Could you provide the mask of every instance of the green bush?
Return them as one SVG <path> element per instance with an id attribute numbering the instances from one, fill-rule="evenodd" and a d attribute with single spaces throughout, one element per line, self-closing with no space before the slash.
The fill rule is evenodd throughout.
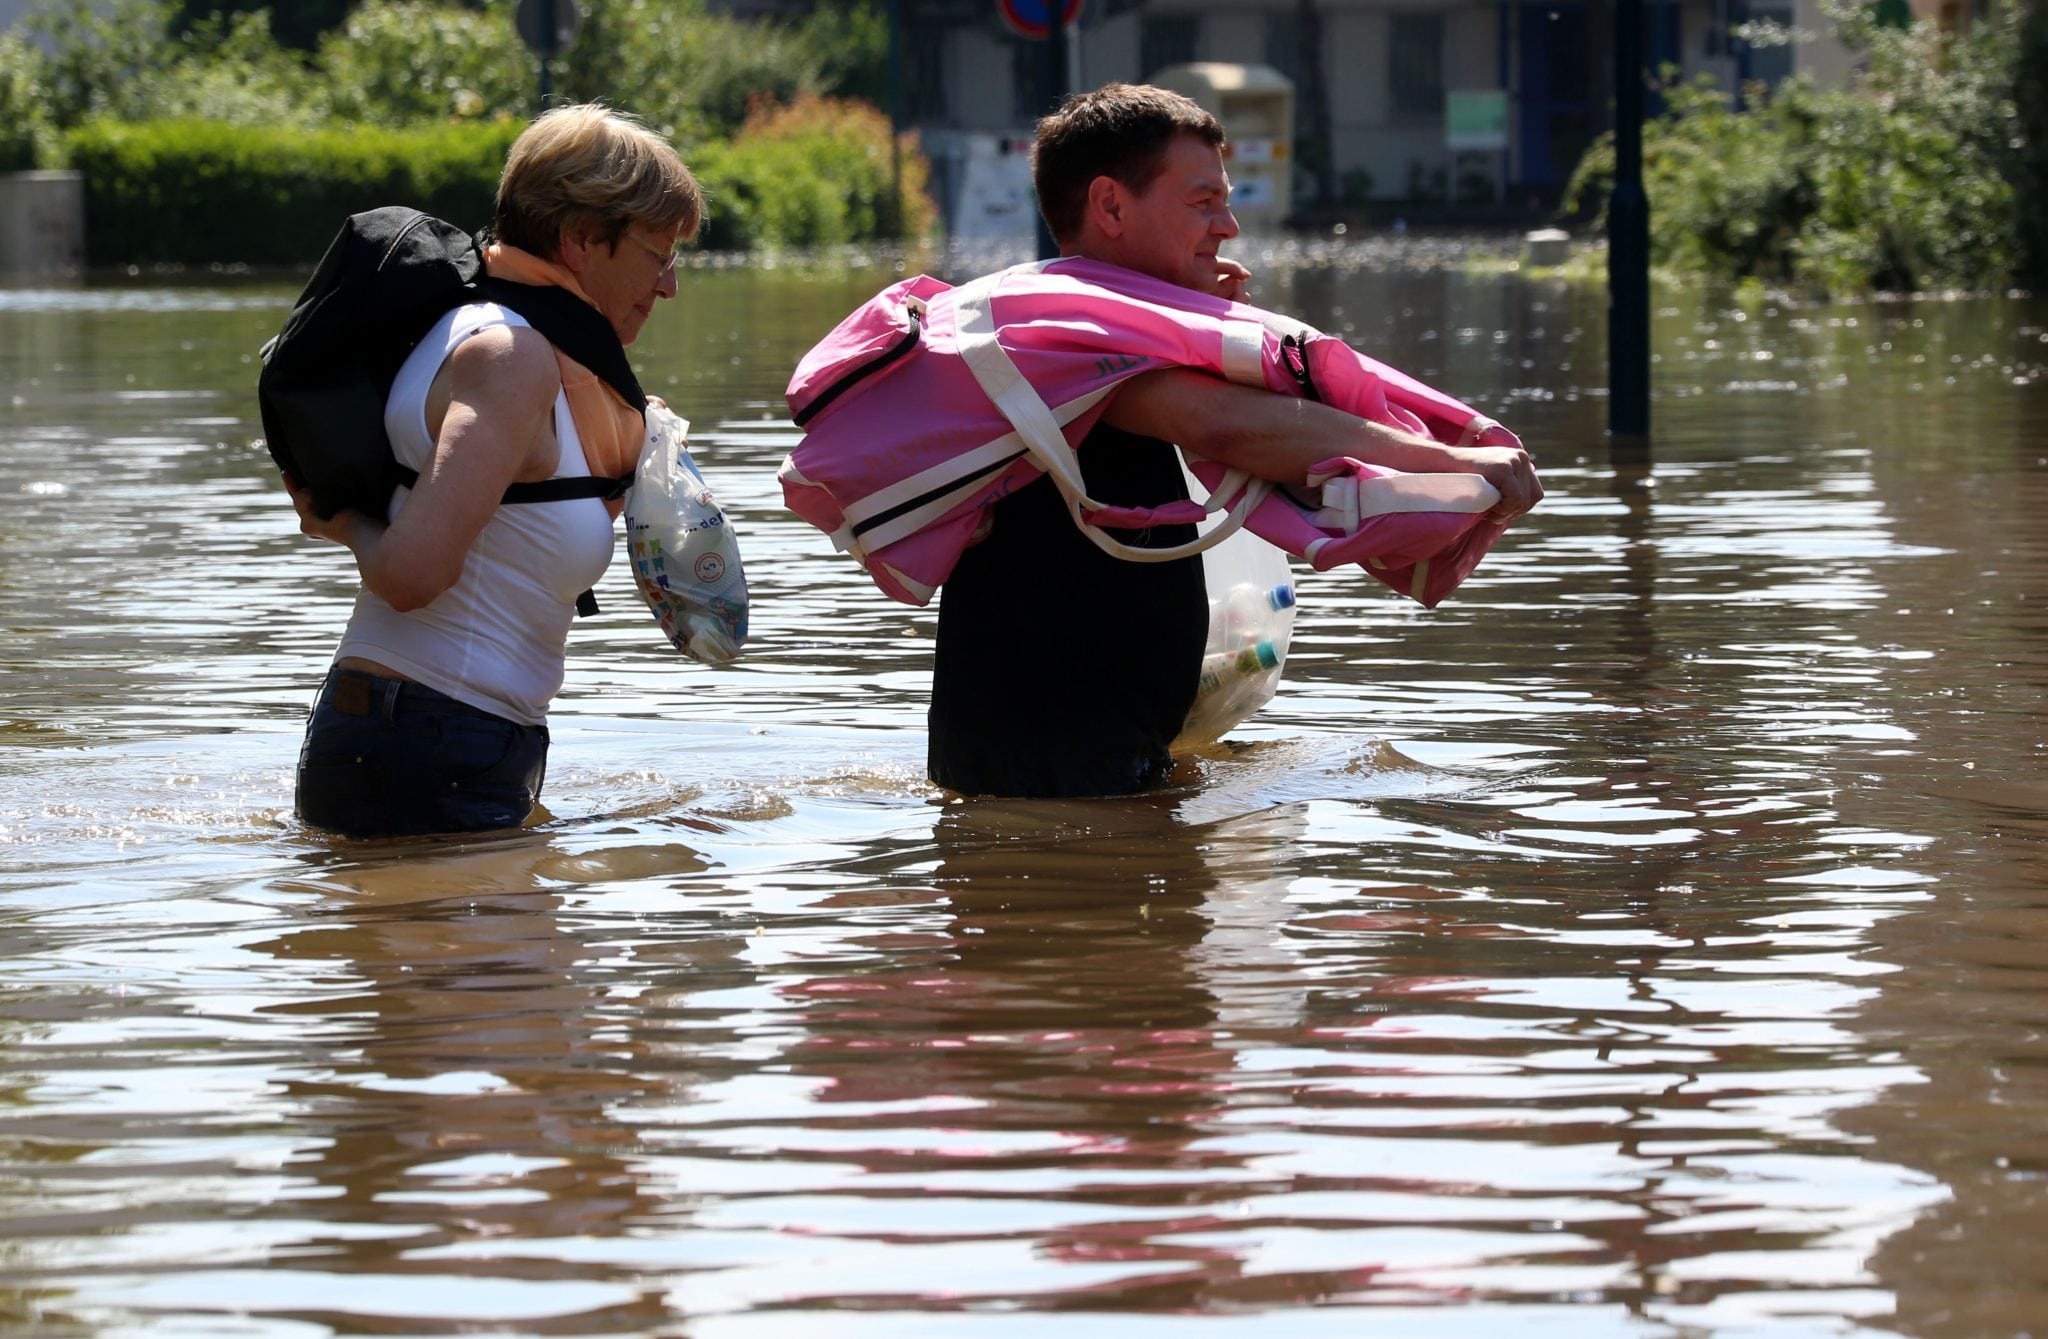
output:
<path id="1" fill-rule="evenodd" d="M 11 34 L 0 34 L 0 172 L 27 170 L 40 166 L 49 152 L 50 126 L 45 112 L 42 63 L 38 49 Z"/>
<path id="2" fill-rule="evenodd" d="M 99 262 L 304 264 L 318 258 L 345 213 L 387 203 L 409 203 L 471 227 L 486 221 L 505 149 L 535 109 L 538 64 L 513 31 L 512 0 L 482 0 L 480 9 L 427 0 L 368 0 L 309 55 L 277 45 L 262 9 L 198 18 L 195 0 L 54 0 L 31 24 L 52 46 L 48 58 L 19 41 L 0 46 L 0 162 L 65 162 L 86 174 L 89 254 Z M 618 105 L 672 138 L 711 188 L 710 245 L 806 245 L 920 234 L 933 224 L 923 159 L 910 144 L 903 154 L 904 218 L 893 201 L 888 124 L 871 105 L 818 98 L 823 85 L 875 82 L 886 35 L 873 0 L 830 0 L 797 24 L 744 21 L 693 0 L 585 0 L 580 38 L 554 65 L 556 97 Z"/>
<path id="3" fill-rule="evenodd" d="M 320 41 L 317 62 L 325 77 L 329 110 L 339 120 L 401 126 L 451 119 L 481 119 L 532 114 L 538 86 L 538 60 L 517 37 L 509 4 L 498 3 L 481 12 L 422 0 L 369 0 Z"/>
<path id="4" fill-rule="evenodd" d="M 277 42 L 288 48 L 303 52 L 311 52 L 326 32 L 339 26 L 352 6 L 352 0 L 216 0 L 172 0 L 171 24 L 173 32 L 182 32 L 225 14 L 247 11 L 266 11 L 269 16 L 269 28 Z"/>
<path id="5" fill-rule="evenodd" d="M 902 210 L 899 218 L 893 184 L 890 126 L 884 114 L 866 103 L 806 96 L 786 107 L 758 106 L 729 144 L 704 143 L 689 158 L 706 191 L 708 217 L 702 244 L 713 249 L 747 249 L 763 246 L 815 246 L 925 235 L 935 224 L 936 212 L 927 192 L 928 166 L 911 136 L 901 146 Z"/>
<path id="6" fill-rule="evenodd" d="M 27 25 L 51 44 L 45 83 L 50 115 L 56 126 L 68 130 L 96 118 L 134 121 L 206 119 L 251 126 L 313 125 L 327 117 L 322 84 L 310 76 L 300 57 L 274 43 L 262 11 L 206 21 L 174 36 L 169 31 L 171 7 L 156 0 L 117 0 L 103 11 L 79 3 L 35 12 Z"/>
<path id="7" fill-rule="evenodd" d="M 94 121 L 65 137 L 65 154 L 86 180 L 87 252 L 96 262 L 305 264 L 319 257 L 347 214 L 389 204 L 408 204 L 475 229 L 489 220 L 504 154 L 520 128 L 517 123 L 461 124 L 407 131 L 362 127 L 338 130 L 257 129 L 194 121 L 131 123 Z"/>
<path id="8" fill-rule="evenodd" d="M 569 99 L 602 101 L 633 112 L 681 143 L 733 134 L 756 98 L 784 102 L 821 89 L 826 62 L 798 30 L 767 20 L 744 20 L 708 9 L 703 0 L 581 0 L 584 17 L 576 42 L 554 62 L 555 90 Z"/>
<path id="9" fill-rule="evenodd" d="M 503 158 L 523 122 L 456 122 L 407 130 L 365 126 L 316 131 L 238 127 L 210 121 L 123 122 L 97 119 L 65 136 L 62 153 L 85 176 L 88 255 L 101 262 L 303 264 L 316 260 L 348 213 L 388 204 L 409 204 L 475 229 L 488 221 Z M 702 244 L 714 248 L 824 245 L 927 233 L 935 222 L 924 159 L 911 141 L 903 149 L 904 213 L 895 215 L 887 119 L 867 104 L 810 98 L 786 108 L 758 108 L 735 142 L 708 141 L 686 155 L 705 186 L 709 215 Z"/>
<path id="10" fill-rule="evenodd" d="M 883 105 L 888 99 L 888 26 L 885 7 L 867 0 L 821 0 L 795 31 L 807 49 L 814 53 L 822 68 L 821 93 Z"/>
<path id="11" fill-rule="evenodd" d="M 198 0 L 49 0 L 28 23 L 54 50 L 47 87 L 52 118 L 64 130 L 95 118 L 141 121 L 194 117 L 260 126 L 358 121 L 397 126 L 431 120 L 529 117 L 538 105 L 538 60 L 519 42 L 512 19 L 517 0 L 367 0 L 317 40 L 312 56 L 278 44 L 267 11 L 225 12 L 194 19 L 209 7 Z M 696 0 L 582 0 L 579 38 L 551 63 L 552 93 L 563 100 L 597 100 L 634 112 L 680 142 L 735 133 L 757 99 L 785 105 L 804 95 L 855 92 L 877 99 L 884 93 L 886 24 L 876 0 L 826 0 L 797 22 L 740 18 Z"/>
<path id="12" fill-rule="evenodd" d="M 1901 29 L 1878 23 L 1867 9 L 1829 5 L 1844 42 L 1863 56 L 1864 69 L 1848 88 L 1827 91 L 1796 78 L 1769 92 L 1752 86 L 1739 101 L 1705 81 L 1666 88 L 1666 112 L 1644 128 L 1643 181 L 1651 206 L 1653 260 L 1674 270 L 1725 280 L 1752 278 L 1831 291 L 1998 286 L 2022 267 L 2020 200 L 2028 188 L 2027 140 L 2015 105 L 2019 15 L 2007 6 L 1953 36 L 1925 23 Z M 1612 140 L 1605 137 L 1581 161 L 1566 195 L 1568 208 L 1605 200 L 1614 170 Z"/>

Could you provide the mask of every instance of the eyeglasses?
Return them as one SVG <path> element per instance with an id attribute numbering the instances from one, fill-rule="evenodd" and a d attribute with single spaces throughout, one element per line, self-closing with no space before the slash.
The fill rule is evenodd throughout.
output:
<path id="1" fill-rule="evenodd" d="M 680 242 L 672 248 L 663 248 L 652 244 L 641 238 L 639 234 L 630 229 L 624 234 L 638 246 L 659 261 L 664 272 L 674 267 L 678 262 L 681 246 Z"/>

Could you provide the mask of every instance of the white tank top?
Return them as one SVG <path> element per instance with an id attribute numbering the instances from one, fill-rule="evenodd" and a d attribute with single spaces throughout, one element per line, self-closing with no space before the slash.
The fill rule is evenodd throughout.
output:
<path id="1" fill-rule="evenodd" d="M 594 585 L 610 561 L 614 545 L 612 518 L 598 498 L 578 499 L 499 506 L 472 545 L 458 581 L 422 609 L 402 614 L 367 589 L 361 590 L 336 658 L 357 657 L 377 662 L 467 704 L 525 724 L 540 725 L 563 679 L 567 633 L 577 596 Z M 493 304 L 475 304 L 451 311 L 424 337 L 399 371 L 386 405 L 385 423 L 397 460 L 424 473 L 435 446 L 425 418 L 428 391 L 443 362 L 461 341 L 486 328 L 529 325 L 520 315 Z M 553 410 L 559 459 L 555 477 L 583 476 L 590 472 L 565 397 L 558 393 Z M 389 517 L 395 519 L 411 494 L 403 486 L 393 495 Z"/>

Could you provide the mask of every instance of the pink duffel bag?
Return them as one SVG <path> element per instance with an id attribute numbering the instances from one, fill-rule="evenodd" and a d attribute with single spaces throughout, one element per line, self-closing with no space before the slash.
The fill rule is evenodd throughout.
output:
<path id="1" fill-rule="evenodd" d="M 954 288 L 924 275 L 894 284 L 849 316 L 801 360 L 786 393 L 805 438 L 779 470 L 787 506 L 859 560 L 882 591 L 905 604 L 925 605 L 984 525 L 988 507 L 1042 473 L 1052 475 L 1082 533 L 1106 550 L 1131 561 L 1163 561 L 1202 551 L 1242 526 L 1320 570 L 1356 563 L 1401 594 L 1433 607 L 1467 577 L 1507 526 L 1487 515 L 1499 494 L 1477 474 L 1410 474 L 1342 457 L 1318 465 L 1307 498 L 1198 458 L 1188 462 L 1210 497 L 1149 508 L 1104 506 L 1087 496 L 1075 454 L 1123 379 L 1160 367 L 1188 366 L 1281 394 L 1309 398 L 1452 445 L 1519 445 L 1513 434 L 1469 407 L 1291 318 L 1199 293 L 1099 262 L 1064 258 L 1013 267 Z M 1133 549 L 1103 531 L 1222 517 L 1192 544 L 1168 549 Z"/>

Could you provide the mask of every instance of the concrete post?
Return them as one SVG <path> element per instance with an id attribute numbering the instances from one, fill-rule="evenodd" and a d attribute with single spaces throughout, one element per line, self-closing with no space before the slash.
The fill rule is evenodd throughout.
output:
<path id="1" fill-rule="evenodd" d="M 85 266 L 83 176 L 75 171 L 23 171 L 0 174 L 0 275 L 38 280 L 79 279 Z"/>

